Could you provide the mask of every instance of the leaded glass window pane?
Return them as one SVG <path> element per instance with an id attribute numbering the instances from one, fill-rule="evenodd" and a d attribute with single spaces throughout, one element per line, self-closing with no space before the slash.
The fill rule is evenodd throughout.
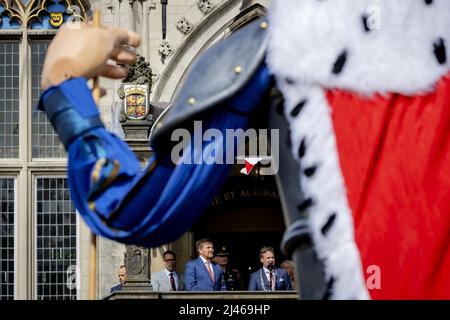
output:
<path id="1" fill-rule="evenodd" d="M 67 157 L 63 146 L 60 142 L 58 137 L 54 130 L 45 113 L 41 111 L 37 111 L 33 116 L 32 127 L 32 158 L 62 158 Z M 41 73 L 47 48 L 51 40 L 33 40 L 31 44 L 32 60 L 32 105 L 35 106 L 38 104 L 41 91 L 40 89 Z"/>
<path id="2" fill-rule="evenodd" d="M 75 279 L 77 267 L 76 260 L 76 212 L 69 195 L 68 183 L 66 178 L 38 178 L 36 182 L 36 207 L 37 237 L 36 236 L 37 257 L 37 299 L 42 300 L 75 300 L 77 296 L 76 279 Z"/>
<path id="3" fill-rule="evenodd" d="M 0 158 L 18 158 L 19 154 L 19 41 L 0 41 Z"/>
<path id="4" fill-rule="evenodd" d="M 11 178 L 0 178 L 0 253 L 1 257 L 0 262 L 0 300 L 10 300 L 14 299 L 14 252 L 15 248 L 14 244 L 15 202 L 15 179 Z"/>

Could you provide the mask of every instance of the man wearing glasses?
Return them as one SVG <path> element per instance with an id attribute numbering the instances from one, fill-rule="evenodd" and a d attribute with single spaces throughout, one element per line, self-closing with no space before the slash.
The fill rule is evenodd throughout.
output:
<path id="1" fill-rule="evenodd" d="M 153 291 L 165 292 L 172 291 L 182 291 L 185 289 L 182 275 L 177 273 L 175 270 L 176 268 L 176 255 L 173 251 L 167 250 L 169 251 L 164 252 L 163 256 L 165 267 L 164 269 L 156 273 L 151 276 L 151 283 L 153 287 Z"/>

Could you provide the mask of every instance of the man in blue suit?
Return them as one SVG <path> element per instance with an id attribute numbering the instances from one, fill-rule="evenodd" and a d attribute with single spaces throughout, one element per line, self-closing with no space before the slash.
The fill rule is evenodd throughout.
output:
<path id="1" fill-rule="evenodd" d="M 121 265 L 119 268 L 118 272 L 119 284 L 115 286 L 110 289 L 110 293 L 123 290 L 122 289 L 122 285 L 125 283 L 126 279 L 126 269 L 125 265 Z"/>
<path id="2" fill-rule="evenodd" d="M 189 261 L 186 265 L 184 278 L 185 286 L 187 291 L 222 291 L 227 290 L 223 278 L 223 272 L 221 267 L 211 261 L 214 255 L 214 249 L 212 241 L 208 239 L 201 239 L 196 242 L 196 249 L 199 255 L 197 259 Z"/>
<path id="3" fill-rule="evenodd" d="M 250 279 L 248 291 L 264 291 L 287 290 L 293 290 L 289 277 L 285 269 L 276 269 L 275 264 L 274 249 L 271 247 L 263 247 L 260 251 L 260 260 L 263 265 L 263 267 L 257 271 L 251 274 Z"/>

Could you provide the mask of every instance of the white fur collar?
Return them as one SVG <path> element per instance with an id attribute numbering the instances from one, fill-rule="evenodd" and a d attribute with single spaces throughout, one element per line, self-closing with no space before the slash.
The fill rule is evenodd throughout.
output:
<path id="1" fill-rule="evenodd" d="M 269 14 L 270 36 L 268 58 L 268 64 L 285 99 L 284 111 L 291 129 L 292 154 L 297 157 L 303 170 L 299 178 L 303 194 L 310 201 L 300 207 L 308 212 L 315 246 L 319 257 L 324 262 L 326 278 L 329 284 L 330 299 L 365 299 L 369 297 L 359 251 L 354 238 L 353 218 L 346 195 L 345 183 L 341 171 L 331 115 L 331 110 L 326 97 L 326 89 L 337 88 L 354 91 L 366 95 L 391 92 L 415 95 L 432 90 L 438 80 L 449 73 L 450 65 L 450 0 L 274 0 Z M 363 15 L 368 15 L 369 23 L 379 24 L 379 29 L 366 31 Z M 436 55 L 434 45 L 441 42 L 443 45 Z M 315 169 L 307 175 L 306 169 Z"/>
<path id="2" fill-rule="evenodd" d="M 271 40 L 269 46 L 268 63 L 273 73 L 279 78 L 329 88 L 342 88 L 365 94 L 391 92 L 410 94 L 432 90 L 437 80 L 448 73 L 450 68 L 450 0 L 331 0 L 326 1 L 312 0 L 279 0 L 273 2 L 269 15 Z M 332 71 L 339 56 L 344 60 L 344 51 L 348 55 L 340 73 L 334 75 Z M 446 47 L 446 62 L 442 63 L 445 48 L 441 48 L 440 64 L 437 59 L 434 46 L 443 43 Z M 369 17 L 367 24 L 372 30 L 366 32 L 363 21 L 363 16 Z"/>

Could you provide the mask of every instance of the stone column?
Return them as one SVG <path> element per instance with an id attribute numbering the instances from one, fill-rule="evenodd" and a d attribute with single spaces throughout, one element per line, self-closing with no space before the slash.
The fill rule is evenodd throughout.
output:
<path id="1" fill-rule="evenodd" d="M 135 0 L 128 0 L 129 5 L 128 12 L 128 29 L 135 31 L 135 17 L 133 8 Z"/>
<path id="2" fill-rule="evenodd" d="M 126 281 L 122 287 L 122 291 L 152 291 L 152 288 L 150 280 L 151 279 L 150 258 L 150 249 L 145 248 L 133 245 L 126 245 L 125 260 L 125 265 L 127 273 Z"/>
<path id="3" fill-rule="evenodd" d="M 143 163 L 147 162 L 151 154 L 148 144 L 148 138 L 150 129 L 153 123 L 153 108 L 148 101 L 149 97 L 148 93 L 151 88 L 151 70 L 149 65 L 142 56 L 138 55 L 136 63 L 129 67 L 129 73 L 118 93 L 124 104 L 120 118 L 120 123 L 123 129 L 125 140 L 138 157 L 139 160 Z M 125 264 L 127 272 L 127 279 L 122 288 L 123 292 L 136 291 L 152 291 L 151 282 L 151 258 L 150 249 L 133 245 L 126 245 L 125 260 Z M 145 107 L 145 114 L 136 113 L 137 107 Z M 134 0 L 129 1 L 131 12 Z M 131 102 L 126 102 L 128 97 L 133 98 Z M 129 86 L 131 91 L 126 91 Z M 138 89 L 133 91 L 133 87 Z"/>
<path id="4" fill-rule="evenodd" d="M 149 30 L 149 16 L 151 8 L 148 1 L 146 0 L 140 0 L 142 4 L 142 50 L 142 54 L 148 61 L 149 57 L 149 39 L 150 35 Z"/>

